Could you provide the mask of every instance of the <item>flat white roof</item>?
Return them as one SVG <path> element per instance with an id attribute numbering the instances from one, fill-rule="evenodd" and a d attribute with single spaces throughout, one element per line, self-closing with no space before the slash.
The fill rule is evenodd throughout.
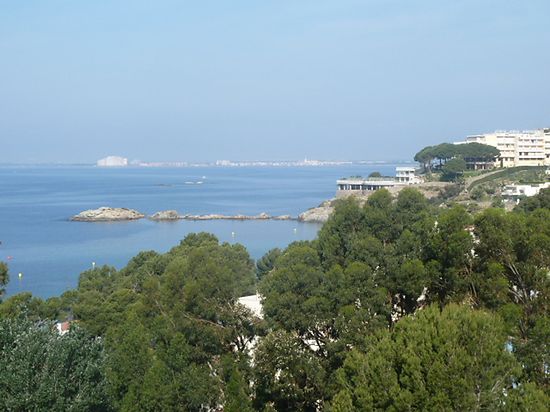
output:
<path id="1" fill-rule="evenodd" d="M 385 179 L 381 180 L 356 179 L 355 179 L 340 179 L 342 180 L 337 180 L 337 184 L 341 184 L 364 185 L 379 186 L 386 185 L 395 185 L 397 182 L 394 180 L 389 180 Z"/>

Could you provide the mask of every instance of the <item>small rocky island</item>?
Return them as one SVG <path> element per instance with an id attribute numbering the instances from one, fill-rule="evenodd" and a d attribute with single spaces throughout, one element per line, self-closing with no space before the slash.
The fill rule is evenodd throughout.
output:
<path id="1" fill-rule="evenodd" d="M 140 219 L 145 217 L 145 215 L 135 210 L 126 208 L 121 208 L 101 207 L 97 209 L 86 210 L 76 215 L 71 218 L 72 221 L 93 222 L 123 221 Z"/>
<path id="2" fill-rule="evenodd" d="M 272 216 L 266 213 L 261 213 L 257 215 L 244 215 L 240 214 L 234 215 L 212 214 L 197 215 L 187 214 L 181 215 L 175 210 L 158 211 L 147 218 L 158 221 L 195 220 L 193 221 L 217 220 L 297 220 L 289 215 Z M 126 208 L 120 208 L 103 207 L 96 209 L 83 211 L 69 219 L 73 221 L 96 222 L 119 221 L 137 220 L 145 217 L 145 215 L 135 210 Z"/>
<path id="3" fill-rule="evenodd" d="M 174 210 L 169 210 L 167 211 L 161 211 L 156 213 L 151 216 L 151 220 L 174 220 L 178 219 L 187 220 L 290 220 L 294 219 L 290 215 L 272 216 L 266 213 L 261 213 L 257 215 L 244 215 L 240 214 L 234 215 L 212 214 L 196 215 L 188 214 L 180 215 Z"/>
<path id="4" fill-rule="evenodd" d="M 161 221 L 171 221 L 180 219 L 180 216 L 176 210 L 167 210 L 165 211 L 161 211 L 157 212 L 150 216 L 151 221 L 152 220 Z"/>

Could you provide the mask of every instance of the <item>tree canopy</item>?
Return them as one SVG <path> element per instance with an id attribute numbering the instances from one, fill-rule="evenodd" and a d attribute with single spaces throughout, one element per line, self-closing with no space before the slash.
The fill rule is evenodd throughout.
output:
<path id="1" fill-rule="evenodd" d="M 475 142 L 464 144 L 458 144 L 442 143 L 438 145 L 425 147 L 414 156 L 414 160 L 422 164 L 425 171 L 431 172 L 434 160 L 441 166 L 452 159 L 461 158 L 470 161 L 493 162 L 500 156 L 500 152 L 496 147 Z"/>
<path id="2" fill-rule="evenodd" d="M 5 285 L 9 282 L 9 278 L 8 267 L 6 263 L 0 261 L 0 303 L 5 292 Z"/>
<path id="3" fill-rule="evenodd" d="M 464 306 L 448 305 L 442 311 L 433 306 L 419 312 L 417 316 L 404 318 L 392 331 L 383 330 L 360 346 L 351 351 L 337 374 L 340 391 L 335 398 L 335 403 L 345 399 L 352 406 L 349 410 L 382 411 L 428 410 L 432 411 L 449 410 L 459 411 L 474 410 L 511 411 L 517 410 L 544 411 L 547 406 L 544 394 L 527 383 L 518 387 L 517 382 L 522 373 L 521 365 L 506 348 L 507 338 L 503 325 L 498 316 L 482 311 L 474 311 Z M 514 398 L 514 405 L 509 405 L 509 398 Z"/>
<path id="4" fill-rule="evenodd" d="M 313 241 L 294 242 L 285 248 L 270 251 L 255 263 L 241 245 L 224 243 L 207 233 L 191 234 L 168 252 L 141 251 L 121 270 L 106 266 L 81 273 L 78 288 L 44 301 L 27 293 L 8 297 L 0 305 L 0 400 L 0 410 L 50 410 L 187 411 L 222 410 L 232 411 L 467 410 L 544 411 L 549 402 L 550 326 L 550 213 L 544 192 L 532 204 L 520 206 L 513 212 L 492 208 L 473 215 L 460 205 L 437 209 L 416 189 L 406 188 L 393 197 L 387 190 L 376 191 L 362 204 L 352 197 L 335 201 L 335 210 Z M 258 292 L 263 306 L 263 320 L 239 303 L 239 297 Z M 51 321 L 68 319 L 75 328 L 62 337 L 53 329 Z"/>
<path id="5" fill-rule="evenodd" d="M 105 376 L 105 353 L 101 339 L 94 338 L 78 327 L 74 328 L 63 336 L 59 336 L 54 324 L 50 322 L 35 323 L 22 319 L 0 319 L 0 409 L 6 411 L 40 410 L 63 411 L 111 411 Z"/>

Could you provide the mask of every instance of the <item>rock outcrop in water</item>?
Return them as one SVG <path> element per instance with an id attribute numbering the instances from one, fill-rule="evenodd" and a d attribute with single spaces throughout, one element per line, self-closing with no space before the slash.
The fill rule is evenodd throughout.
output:
<path id="1" fill-rule="evenodd" d="M 150 216 L 150 219 L 158 221 L 164 221 L 177 220 L 181 218 L 177 211 L 175 210 L 167 210 L 165 211 L 161 211 L 157 212 Z"/>
<path id="2" fill-rule="evenodd" d="M 125 208 L 121 208 L 101 207 L 97 209 L 87 210 L 76 215 L 71 218 L 72 221 L 96 222 L 107 221 L 117 221 L 136 220 L 145 217 L 145 215 L 135 210 Z"/>
<path id="3" fill-rule="evenodd" d="M 327 200 L 317 207 L 309 209 L 299 215 L 298 220 L 304 222 L 323 223 L 327 221 L 329 217 L 332 213 L 334 209 L 333 205 L 331 200 Z"/>
<path id="4" fill-rule="evenodd" d="M 274 220 L 296 220 L 290 215 L 281 215 L 279 216 L 275 216 L 271 218 Z"/>
<path id="5" fill-rule="evenodd" d="M 199 215 L 195 215 L 187 214 L 179 217 L 182 219 L 189 220 L 290 220 L 293 218 L 289 215 L 275 216 L 271 216 L 266 213 L 261 213 L 257 215 L 240 215 L 242 214 L 234 215 L 213 214 Z"/>
<path id="6" fill-rule="evenodd" d="M 272 216 L 266 213 L 261 213 L 257 215 L 241 215 L 243 214 L 231 215 L 215 214 L 195 215 L 189 214 L 181 215 L 175 210 L 158 211 L 149 217 L 151 220 L 160 221 L 173 221 L 181 219 L 186 220 L 269 220 L 296 220 L 291 215 Z M 103 207 L 93 210 L 86 210 L 72 217 L 71 220 L 76 221 L 96 222 L 105 221 L 113 221 L 136 220 L 145 217 L 143 214 L 135 210 L 123 208 L 118 208 Z"/>

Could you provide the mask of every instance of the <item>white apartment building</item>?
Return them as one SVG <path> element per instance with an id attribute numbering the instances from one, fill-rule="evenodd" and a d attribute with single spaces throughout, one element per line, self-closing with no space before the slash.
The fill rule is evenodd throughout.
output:
<path id="1" fill-rule="evenodd" d="M 524 131 L 497 131 L 490 133 L 467 136 L 466 141 L 461 143 L 470 143 L 475 142 L 493 146 L 500 150 L 501 154 L 495 165 L 503 167 L 526 166 L 537 166 L 550 165 L 550 128 Z"/>
<path id="2" fill-rule="evenodd" d="M 108 157 L 101 159 L 97 161 L 97 166 L 100 167 L 123 167 L 128 166 L 128 159 L 126 158 L 121 157 L 117 156 L 108 156 Z"/>

